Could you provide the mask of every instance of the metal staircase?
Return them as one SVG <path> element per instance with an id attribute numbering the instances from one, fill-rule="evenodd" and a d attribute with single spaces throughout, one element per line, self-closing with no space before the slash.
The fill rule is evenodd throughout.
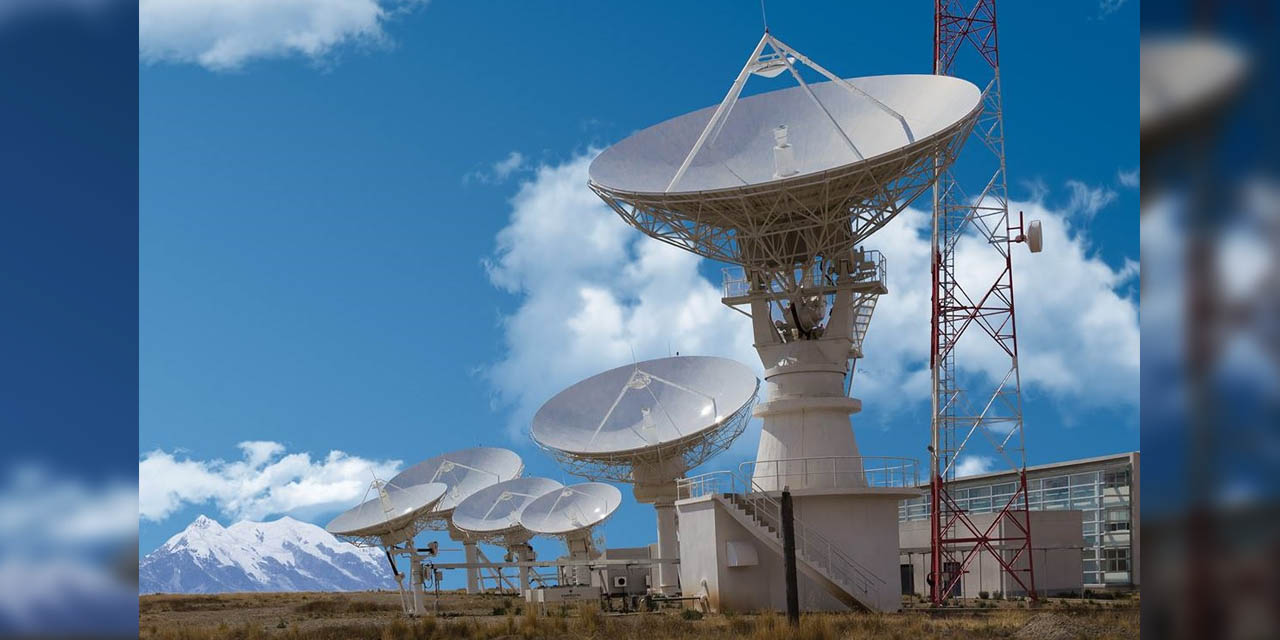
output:
<path id="1" fill-rule="evenodd" d="M 883 580 L 842 552 L 813 528 L 796 518 L 794 523 L 797 569 L 851 609 L 877 611 L 874 594 L 884 584 Z M 678 485 L 681 498 L 711 495 L 742 526 L 781 555 L 783 546 L 780 518 L 781 504 L 749 480 L 729 471 L 719 471 L 679 480 Z"/>

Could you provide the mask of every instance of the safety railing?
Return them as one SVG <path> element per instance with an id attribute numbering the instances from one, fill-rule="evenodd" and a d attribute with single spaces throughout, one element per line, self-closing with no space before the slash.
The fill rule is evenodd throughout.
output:
<path id="1" fill-rule="evenodd" d="M 775 536 L 781 543 L 781 504 L 747 476 L 728 471 L 717 471 L 677 480 L 678 498 L 692 498 L 712 494 L 720 495 L 748 513 L 753 520 L 762 526 L 772 527 Z M 796 550 L 806 563 L 817 569 L 847 592 L 867 596 L 884 584 L 883 580 L 841 551 L 819 532 L 797 518 L 793 518 Z"/>
<path id="2" fill-rule="evenodd" d="M 881 252 L 874 250 L 865 250 L 854 253 L 854 262 L 851 269 L 853 282 L 866 283 L 879 282 L 887 286 L 887 275 L 886 260 Z M 771 293 L 778 294 L 786 293 L 781 283 L 785 280 L 788 287 L 797 285 L 801 287 L 819 289 L 831 285 L 824 268 L 811 266 L 805 269 L 796 269 L 790 280 L 786 280 L 785 274 L 773 277 L 768 284 Z M 752 291 L 751 282 L 745 269 L 739 265 L 722 269 L 722 297 L 733 298 L 749 295 Z"/>
<path id="3" fill-rule="evenodd" d="M 913 488 L 919 486 L 920 476 L 918 462 L 911 458 L 859 456 L 855 457 L 839 456 L 815 457 L 743 462 L 739 467 L 739 472 L 769 490 L 779 490 L 786 485 L 792 488 Z"/>

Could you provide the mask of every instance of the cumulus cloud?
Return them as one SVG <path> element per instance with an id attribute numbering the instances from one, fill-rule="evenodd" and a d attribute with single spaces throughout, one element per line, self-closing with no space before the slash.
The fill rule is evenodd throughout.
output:
<path id="1" fill-rule="evenodd" d="M 1136 188 L 1140 187 L 1140 168 L 1135 168 L 1129 171 L 1121 170 L 1117 172 L 1117 179 L 1120 184 L 1127 188 Z"/>
<path id="2" fill-rule="evenodd" d="M 506 355 L 484 372 L 495 388 L 499 404 L 513 407 L 511 434 L 518 435 L 541 403 L 575 380 L 632 361 L 681 353 L 730 357 L 756 366 L 749 322 L 720 303 L 720 289 L 701 274 L 699 257 L 645 237 L 628 227 L 586 187 L 588 166 L 594 150 L 558 165 L 539 166 L 512 199 L 509 224 L 498 233 L 495 255 L 485 264 L 492 284 L 519 297 L 519 308 L 501 320 Z"/>
<path id="3" fill-rule="evenodd" d="M 124 540 L 137 534 L 136 512 L 138 496 L 136 486 L 119 480 L 95 485 L 57 473 L 43 465 L 23 465 L 10 472 L 6 483 L 0 487 L 0 539 L 5 540 L 3 551 L 12 551 L 14 547 L 26 548 L 32 545 L 87 545 Z"/>
<path id="4" fill-rule="evenodd" d="M 341 46 L 355 44 L 378 44 L 386 41 L 385 24 L 397 14 L 425 4 L 425 0 L 272 0 L 268 2 L 253 0 L 139 0 L 139 45 L 141 58 L 147 62 L 195 63 L 213 71 L 236 70 L 252 60 L 300 56 L 316 61 L 323 59 Z"/>
<path id="5" fill-rule="evenodd" d="M 967 455 L 959 458 L 955 468 L 955 477 L 963 477 L 983 474 L 992 471 L 996 462 L 995 458 L 989 456 L 971 455 Z"/>
<path id="6" fill-rule="evenodd" d="M 234 519 L 258 520 L 274 514 L 309 514 L 346 507 L 363 496 L 374 476 L 385 479 L 395 475 L 402 463 L 398 460 L 369 460 L 334 450 L 316 461 L 307 453 L 288 453 L 279 442 L 251 441 L 238 444 L 243 457 L 236 461 L 190 459 L 157 449 L 145 454 L 139 462 L 138 512 L 145 520 L 160 521 L 184 506 L 211 503 L 222 513 Z"/>
<path id="7" fill-rule="evenodd" d="M 1067 212 L 1091 218 L 1116 199 L 1117 195 L 1115 191 L 1105 187 L 1093 187 L 1077 180 L 1067 180 L 1066 185 L 1070 193 L 1070 198 L 1067 208 Z"/>
<path id="8" fill-rule="evenodd" d="M 486 265 L 491 283 L 517 297 L 517 307 L 501 319 L 503 356 L 485 370 L 500 405 L 512 409 L 512 434 L 521 432 L 542 401 L 580 378 L 631 361 L 677 353 L 727 356 L 759 368 L 749 320 L 721 304 L 719 285 L 708 277 L 711 265 L 691 254 L 646 237 L 628 227 L 585 186 L 592 151 L 559 164 L 539 166 L 511 200 L 510 222 L 498 233 L 496 253 Z M 1091 249 L 1087 231 L 1076 227 L 1070 212 L 1051 210 L 1041 200 L 1010 203 L 1011 209 L 1043 222 L 1045 251 L 1035 255 L 1014 247 L 1022 383 L 1076 403 L 1137 406 L 1139 337 L 1136 292 L 1137 262 L 1109 266 Z M 902 398 L 919 398 L 922 407 L 929 396 L 928 341 L 931 282 L 929 270 L 929 213 L 910 208 L 873 237 L 867 247 L 881 250 L 887 257 L 889 294 L 879 298 L 853 390 L 867 409 L 889 415 L 908 406 Z M 999 266 L 997 254 L 976 237 L 967 237 L 958 244 L 958 263 L 972 266 L 961 285 L 976 291 L 979 283 L 989 284 Z M 1009 358 L 982 347 L 977 339 L 957 346 L 961 368 L 990 380 L 1004 376 Z"/>

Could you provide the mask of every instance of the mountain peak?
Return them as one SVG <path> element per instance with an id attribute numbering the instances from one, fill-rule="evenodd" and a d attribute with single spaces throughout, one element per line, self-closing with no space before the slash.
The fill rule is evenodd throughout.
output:
<path id="1" fill-rule="evenodd" d="M 204 529 L 221 529 L 223 528 L 220 523 L 202 514 L 200 514 L 187 528 Z"/>
<path id="2" fill-rule="evenodd" d="M 391 588 L 392 577 L 383 558 L 375 550 L 358 548 L 338 540 L 319 526 L 286 516 L 270 522 L 240 521 L 226 527 L 202 514 L 167 543 L 144 557 L 139 564 L 140 592 L 211 593 L 234 591 L 280 591 L 303 590 L 334 591 Z"/>

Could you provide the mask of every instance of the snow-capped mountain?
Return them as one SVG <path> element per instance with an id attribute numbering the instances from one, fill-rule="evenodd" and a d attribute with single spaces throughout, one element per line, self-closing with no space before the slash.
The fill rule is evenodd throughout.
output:
<path id="1" fill-rule="evenodd" d="M 307 590 L 338 591 L 394 588 L 395 584 L 385 556 L 376 549 L 359 548 L 338 540 L 321 527 L 286 517 L 270 522 L 240 521 L 228 527 L 202 515 L 139 562 L 139 592 L 144 593 L 209 593 L 243 591 L 296 591 Z"/>

